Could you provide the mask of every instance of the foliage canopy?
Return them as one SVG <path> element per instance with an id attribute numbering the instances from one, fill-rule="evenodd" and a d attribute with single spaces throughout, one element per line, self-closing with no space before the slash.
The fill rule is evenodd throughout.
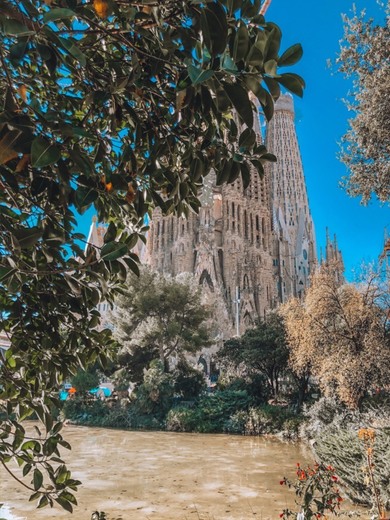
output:
<path id="1" fill-rule="evenodd" d="M 350 121 L 350 127 L 343 140 L 341 159 L 349 170 L 349 176 L 344 179 L 344 185 L 352 196 L 361 196 L 364 203 L 368 202 L 373 194 L 382 202 L 389 202 L 390 198 L 390 92 L 388 87 L 390 80 L 390 24 L 389 13 L 390 5 L 387 1 L 386 21 L 382 25 L 376 24 L 371 20 L 366 20 L 364 12 L 358 15 L 355 10 L 352 17 L 344 17 L 344 39 L 338 59 L 339 70 L 353 80 L 353 92 L 347 103 L 348 109 L 354 112 L 354 116 Z"/>
<path id="2" fill-rule="evenodd" d="M 304 300 L 292 299 L 283 306 L 281 311 L 284 315 L 290 352 L 290 364 L 292 369 L 299 377 L 309 370 L 316 379 L 325 395 L 334 395 L 351 408 L 357 408 L 366 392 L 385 384 L 389 375 L 390 349 L 388 320 L 389 305 L 387 288 L 382 287 L 374 273 L 368 274 L 364 282 L 358 285 L 348 283 L 341 285 L 336 281 L 331 269 L 323 267 L 314 274 Z"/>

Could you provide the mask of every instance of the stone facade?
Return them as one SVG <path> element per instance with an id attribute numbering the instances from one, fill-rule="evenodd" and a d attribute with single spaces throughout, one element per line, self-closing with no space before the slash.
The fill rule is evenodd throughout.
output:
<path id="1" fill-rule="evenodd" d="M 235 334 L 240 334 L 257 319 L 291 296 L 300 296 L 308 283 L 308 277 L 316 262 L 314 228 L 310 212 L 300 154 L 294 124 L 294 111 L 292 98 L 289 94 L 281 96 L 275 106 L 275 114 L 271 122 L 267 125 L 265 141 L 269 152 L 274 153 L 279 160 L 275 163 L 268 163 L 263 178 L 253 169 L 249 186 L 244 190 L 240 177 L 233 184 L 216 187 L 214 174 L 207 176 L 201 198 L 202 206 L 198 215 L 192 213 L 188 219 L 171 216 L 164 217 L 159 209 L 155 210 L 151 221 L 145 260 L 152 268 L 174 276 L 182 272 L 192 272 L 204 287 L 207 298 L 212 298 L 219 313 L 218 319 L 225 339 Z M 256 116 L 256 130 L 259 144 L 263 141 L 260 122 Z"/>

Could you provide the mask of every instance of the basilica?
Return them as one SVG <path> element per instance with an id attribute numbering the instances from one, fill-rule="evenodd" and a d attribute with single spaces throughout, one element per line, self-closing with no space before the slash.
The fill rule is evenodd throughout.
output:
<path id="1" fill-rule="evenodd" d="M 308 284 L 310 273 L 316 263 L 316 252 L 314 226 L 312 221 L 294 120 L 294 108 L 292 96 L 286 93 L 276 102 L 274 115 L 263 132 L 259 111 L 256 115 L 255 126 L 258 144 L 264 142 L 268 151 L 277 156 L 277 162 L 266 164 L 263 177 L 253 168 L 249 186 L 244 189 L 240 178 L 228 185 L 216 186 L 214 174 L 210 174 L 206 179 L 201 198 L 202 206 L 198 214 L 192 213 L 188 219 L 162 215 L 159 209 L 155 210 L 150 224 L 145 261 L 154 269 L 174 276 L 183 272 L 193 273 L 205 290 L 214 300 L 214 307 L 220 311 L 220 320 L 224 322 L 225 336 L 239 335 L 268 311 L 275 308 L 291 296 L 300 297 Z"/>

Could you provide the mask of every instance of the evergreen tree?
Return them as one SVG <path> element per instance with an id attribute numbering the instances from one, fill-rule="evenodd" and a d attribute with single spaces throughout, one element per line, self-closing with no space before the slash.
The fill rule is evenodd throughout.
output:
<path id="1" fill-rule="evenodd" d="M 139 346 L 150 351 L 156 351 L 165 370 L 169 372 L 169 359 L 174 357 L 178 360 L 188 353 L 195 353 L 213 343 L 209 331 L 210 310 L 201 301 L 201 288 L 190 275 L 180 275 L 174 279 L 144 268 L 140 277 L 129 275 L 127 287 L 115 301 L 115 307 L 111 317 L 114 328 L 114 336 L 124 349 L 132 352 L 135 346 Z"/>
<path id="2" fill-rule="evenodd" d="M 225 342 L 223 347 L 218 353 L 218 359 L 224 362 L 228 362 L 233 363 L 236 367 L 241 366 L 245 371 L 250 373 L 257 372 L 263 374 L 266 378 L 271 391 L 274 397 L 277 398 L 279 393 L 279 378 L 287 368 L 288 356 L 288 350 L 286 340 L 286 333 L 284 327 L 282 318 L 276 313 L 270 313 L 267 317 L 259 320 L 255 328 L 248 329 L 241 338 L 233 338 Z"/>

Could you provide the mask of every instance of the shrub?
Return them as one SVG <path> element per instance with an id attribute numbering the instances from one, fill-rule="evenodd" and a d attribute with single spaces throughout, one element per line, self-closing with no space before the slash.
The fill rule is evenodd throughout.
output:
<path id="1" fill-rule="evenodd" d="M 203 373 L 189 366 L 187 362 L 181 360 L 177 366 L 173 373 L 174 385 L 174 393 L 187 400 L 193 399 L 199 396 L 201 392 L 206 389 L 206 382 Z"/>
<path id="2" fill-rule="evenodd" d="M 224 432 L 234 434 L 246 434 L 246 426 L 248 419 L 248 412 L 243 410 L 239 410 L 234 413 L 230 418 L 225 421 L 223 426 Z"/>
<path id="3" fill-rule="evenodd" d="M 172 375 L 165 373 L 162 363 L 157 360 L 151 362 L 149 369 L 145 371 L 143 384 L 137 389 L 134 407 L 135 414 L 140 416 L 147 415 L 153 416 L 159 419 L 163 419 L 171 406 L 174 392 Z"/>
<path id="4" fill-rule="evenodd" d="M 270 395 L 269 386 L 264 376 L 260 374 L 253 374 L 255 375 L 244 377 L 240 377 L 218 381 L 218 386 L 221 390 L 236 391 L 247 391 L 248 396 L 252 397 L 254 403 L 257 404 L 265 403 L 269 399 Z"/>
<path id="5" fill-rule="evenodd" d="M 249 409 L 248 418 L 245 428 L 246 433 L 252 435 L 268 434 L 282 431 L 287 428 L 292 428 L 292 425 L 301 420 L 296 414 L 284 407 L 269 405 L 264 405 L 260 407 L 253 407 Z M 286 421 L 294 421 L 294 423 L 289 423 Z"/>
<path id="6" fill-rule="evenodd" d="M 197 427 L 199 423 L 199 414 L 198 410 L 185 407 L 177 407 L 170 410 L 167 415 L 166 422 L 166 428 L 168 431 L 181 432 L 191 432 L 196 431 Z"/>
<path id="7" fill-rule="evenodd" d="M 109 409 L 105 403 L 99 400 L 91 400 L 87 401 L 81 397 L 77 397 L 65 401 L 63 408 L 63 413 L 65 417 L 73 422 L 80 424 L 101 425 L 101 422 L 105 416 L 109 414 Z"/>

